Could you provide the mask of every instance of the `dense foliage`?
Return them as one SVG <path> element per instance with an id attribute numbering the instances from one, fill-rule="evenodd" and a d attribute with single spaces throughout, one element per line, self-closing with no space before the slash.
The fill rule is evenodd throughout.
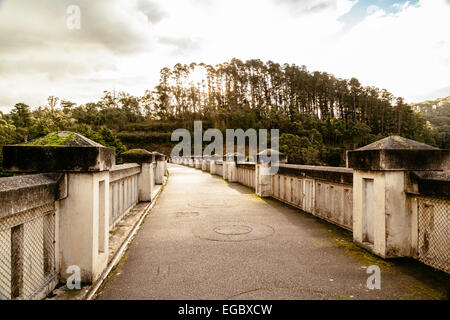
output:
<path id="1" fill-rule="evenodd" d="M 322 165 L 344 165 L 345 150 L 353 149 L 393 134 L 402 136 L 441 147 L 446 143 L 438 132 L 430 127 L 424 119 L 400 98 L 395 98 L 387 90 L 362 86 L 357 79 L 344 80 L 323 72 L 307 72 L 307 67 L 256 60 L 242 61 L 234 59 L 229 62 L 213 66 L 204 64 L 176 65 L 171 69 L 167 68 L 162 69 L 158 85 L 139 98 L 123 92 L 118 93 L 106 91 L 99 101 L 78 105 L 69 101 L 60 101 L 54 97 L 49 97 L 48 105 L 31 111 L 29 106 L 18 102 L 10 114 L 0 116 L 0 145 L 30 140 L 54 131 L 65 130 L 75 131 L 103 144 L 117 148 L 119 154 L 125 149 L 120 141 L 130 148 L 144 148 L 169 153 L 173 145 L 170 141 L 171 132 L 178 128 L 193 129 L 193 120 L 202 120 L 204 129 L 215 127 L 223 131 L 227 128 L 280 129 L 280 149 L 288 155 L 290 163 L 298 163 Z"/>
<path id="2" fill-rule="evenodd" d="M 431 126 L 437 130 L 438 134 L 436 140 L 439 146 L 446 149 L 450 149 L 450 95 L 449 97 L 418 103 L 412 104 L 413 110 L 419 111 L 422 116 L 428 121 L 430 122 Z"/>
<path id="3" fill-rule="evenodd" d="M 48 97 L 49 105 L 45 107 L 40 107 L 33 111 L 29 106 L 23 103 L 16 104 L 10 114 L 4 115 L 0 112 L 0 147 L 4 145 L 26 142 L 33 140 L 46 135 L 50 133 L 64 130 L 77 132 L 99 143 L 116 149 L 117 161 L 120 162 L 120 154 L 124 152 L 126 148 L 112 131 L 104 126 L 100 126 L 95 129 L 84 123 L 80 123 L 77 119 L 73 118 L 71 113 L 66 110 L 56 108 L 57 98 L 53 97 Z M 0 175 L 2 174 L 2 153 L 0 148 Z"/>

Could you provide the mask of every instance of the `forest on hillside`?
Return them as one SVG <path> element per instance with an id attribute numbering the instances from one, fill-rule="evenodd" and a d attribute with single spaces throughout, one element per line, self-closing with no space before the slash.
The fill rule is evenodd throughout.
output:
<path id="1" fill-rule="evenodd" d="M 421 116 L 425 118 L 431 125 L 435 130 L 439 132 L 439 139 L 442 148 L 450 149 L 450 96 L 448 97 L 434 100 L 430 100 L 418 103 L 411 104 L 413 110 L 420 112 Z"/>
<path id="2" fill-rule="evenodd" d="M 289 163 L 341 166 L 345 163 L 345 151 L 359 147 L 390 135 L 399 135 L 440 147 L 446 147 L 448 138 L 439 131 L 441 127 L 431 128 L 425 119 L 401 98 L 397 98 L 384 89 L 362 86 L 357 79 L 341 79 L 325 72 L 310 72 L 303 66 L 255 60 L 242 61 L 234 59 L 228 62 L 212 66 L 204 64 L 176 65 L 172 68 L 161 69 L 159 84 L 155 88 L 138 97 L 126 93 L 105 91 L 103 97 L 97 101 L 78 105 L 74 102 L 50 96 L 46 106 L 31 107 L 23 103 L 17 103 L 9 114 L 0 114 L 0 146 L 31 140 L 55 131 L 66 130 L 78 132 L 98 142 L 116 148 L 119 162 L 121 153 L 127 148 L 139 147 L 168 154 L 174 144 L 170 140 L 172 131 L 178 128 L 193 130 L 193 120 L 203 120 L 203 129 L 217 128 L 223 131 L 228 128 L 280 129 L 280 149 L 288 155 Z"/>

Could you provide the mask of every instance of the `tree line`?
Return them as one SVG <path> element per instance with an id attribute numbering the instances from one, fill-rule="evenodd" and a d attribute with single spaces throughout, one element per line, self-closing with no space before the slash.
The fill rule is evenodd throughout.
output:
<path id="1" fill-rule="evenodd" d="M 192 130 L 193 120 L 203 120 L 205 128 L 217 128 L 223 131 L 228 128 L 280 129 L 280 150 L 287 153 L 291 163 L 323 165 L 343 165 L 345 150 L 356 148 L 393 134 L 402 136 L 437 146 L 443 147 L 439 133 L 429 126 L 424 119 L 400 98 L 396 98 L 386 90 L 363 85 L 355 78 L 341 79 L 325 72 L 309 72 L 306 67 L 293 64 L 281 64 L 270 61 L 233 59 L 222 64 L 208 65 L 203 63 L 177 64 L 172 68 L 162 68 L 159 83 L 151 90 L 138 97 L 122 92 L 104 91 L 104 96 L 97 101 L 78 105 L 74 102 L 49 97 L 47 105 L 33 109 L 23 103 L 17 103 L 9 114 L 0 114 L 0 145 L 30 140 L 57 130 L 72 130 L 124 150 L 120 140 L 128 147 L 140 147 L 157 148 L 167 153 L 171 147 L 170 134 L 174 129 L 183 127 Z"/>

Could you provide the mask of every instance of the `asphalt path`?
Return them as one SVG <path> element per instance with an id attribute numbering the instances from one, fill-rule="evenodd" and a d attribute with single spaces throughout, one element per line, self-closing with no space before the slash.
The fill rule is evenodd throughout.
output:
<path id="1" fill-rule="evenodd" d="M 411 259 L 385 261 L 374 256 L 353 244 L 351 233 L 273 199 L 262 199 L 256 196 L 253 190 L 236 183 L 228 183 L 220 177 L 192 168 L 170 164 L 169 169 L 170 174 L 169 181 L 127 252 L 108 279 L 97 298 L 99 299 L 283 299 L 445 299 L 447 294 L 445 280 L 440 273 Z M 368 289 L 367 282 L 373 265 L 380 268 L 381 289 Z"/>

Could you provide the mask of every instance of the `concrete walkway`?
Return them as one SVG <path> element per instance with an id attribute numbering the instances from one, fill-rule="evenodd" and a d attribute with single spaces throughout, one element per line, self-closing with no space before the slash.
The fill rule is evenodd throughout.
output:
<path id="1" fill-rule="evenodd" d="M 169 165 L 169 181 L 158 201 L 125 255 L 100 292 L 98 299 L 446 299 L 447 277 L 411 260 L 384 261 L 353 245 L 350 233 L 275 200 L 264 200 L 257 197 L 252 190 L 238 184 L 226 182 L 219 177 L 194 169 L 176 165 Z M 381 290 L 369 290 L 366 284 L 369 276 L 365 269 L 371 265 L 378 265 L 381 269 Z"/>

